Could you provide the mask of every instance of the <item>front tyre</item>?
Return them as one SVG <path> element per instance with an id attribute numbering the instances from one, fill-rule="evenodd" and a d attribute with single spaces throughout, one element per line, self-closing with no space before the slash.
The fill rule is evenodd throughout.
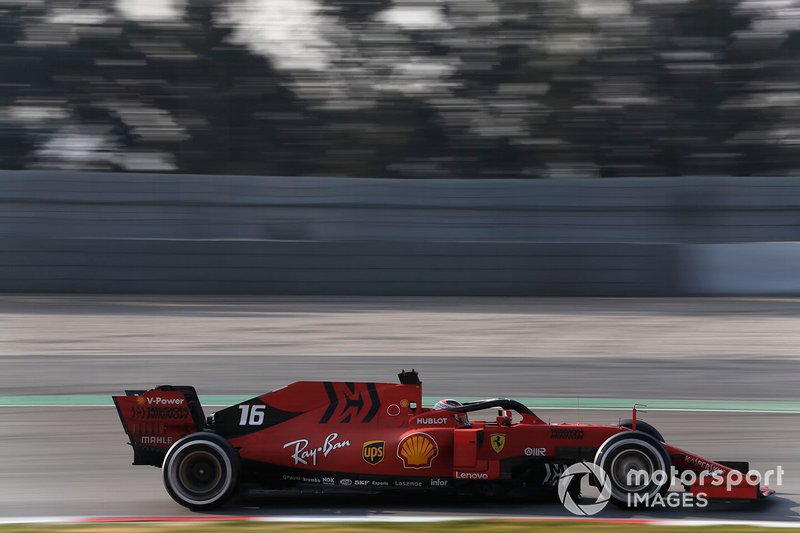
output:
<path id="1" fill-rule="evenodd" d="M 167 453 L 163 465 L 163 478 L 167 492 L 179 504 L 193 510 L 205 510 L 219 507 L 229 500 L 236 490 L 240 466 L 240 461 L 237 453 L 225 439 L 213 433 L 199 432 L 187 436 L 176 442 Z"/>
<path id="2" fill-rule="evenodd" d="M 661 434 L 655 427 L 644 421 L 638 420 L 636 426 L 636 430 L 650 435 L 659 441 L 664 444 L 665 440 Z M 630 419 L 625 419 L 620 422 L 620 427 L 625 427 L 633 430 L 633 421 Z"/>
<path id="3" fill-rule="evenodd" d="M 637 431 L 616 434 L 605 441 L 597 451 L 594 462 L 606 472 L 611 491 L 610 499 L 615 505 L 623 507 L 641 507 L 653 502 L 656 497 L 664 495 L 669 488 L 671 479 L 671 461 L 662 444 L 651 435 Z"/>

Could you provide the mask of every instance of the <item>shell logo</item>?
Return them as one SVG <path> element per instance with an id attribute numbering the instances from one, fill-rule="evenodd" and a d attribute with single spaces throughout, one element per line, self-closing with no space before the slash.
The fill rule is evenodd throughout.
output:
<path id="1" fill-rule="evenodd" d="M 439 454 L 438 446 L 433 438 L 429 435 L 425 433 L 415 433 L 402 439 L 398 445 L 397 452 L 398 457 L 402 459 L 404 468 L 422 469 L 426 468 L 430 468 L 433 461 Z"/>
<path id="2" fill-rule="evenodd" d="M 143 405 L 145 402 L 145 398 L 141 396 L 140 396 L 136 398 L 136 403 L 139 405 Z"/>

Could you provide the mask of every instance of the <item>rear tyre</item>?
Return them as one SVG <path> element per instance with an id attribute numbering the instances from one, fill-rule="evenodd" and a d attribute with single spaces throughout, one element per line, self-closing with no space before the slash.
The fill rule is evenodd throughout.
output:
<path id="1" fill-rule="evenodd" d="M 662 444 L 651 435 L 638 431 L 617 433 L 605 441 L 598 450 L 594 462 L 606 472 L 611 489 L 610 501 L 616 505 L 627 508 L 644 507 L 658 495 L 662 496 L 669 490 L 671 461 Z"/>
<path id="2" fill-rule="evenodd" d="M 193 510 L 206 510 L 221 506 L 229 500 L 237 488 L 240 465 L 238 454 L 224 438 L 209 432 L 199 432 L 187 436 L 176 442 L 167 453 L 163 465 L 163 478 L 167 492 L 179 504 Z"/>

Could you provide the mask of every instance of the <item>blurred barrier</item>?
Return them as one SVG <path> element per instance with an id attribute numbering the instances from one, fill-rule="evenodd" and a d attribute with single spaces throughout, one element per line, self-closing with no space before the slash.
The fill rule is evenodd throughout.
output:
<path id="1" fill-rule="evenodd" d="M 329 242 L 307 241 L 204 241 L 0 238 L 0 292 L 196 293 L 404 295 L 666 295 L 675 293 L 677 280 L 674 245 L 441 242 Z"/>
<path id="2" fill-rule="evenodd" d="M 661 178 L 603 180 L 403 180 L 163 175 L 25 171 L 0 173 L 0 291 L 210 293 L 458 295 L 577 295 L 800 294 L 800 276 L 796 276 L 800 245 L 768 241 L 800 241 L 800 180 L 789 178 Z"/>
<path id="3" fill-rule="evenodd" d="M 702 243 L 800 241 L 800 180 L 793 178 L 676 178 L 528 180 L 408 180 L 230 176 L 210 176 L 34 171 L 0 172 L 0 236 L 68 238 L 207 239 L 459 241 Z"/>
<path id="4" fill-rule="evenodd" d="M 682 251 L 681 270 L 683 274 L 682 290 L 690 294 L 723 295 L 800 295 L 800 243 L 796 242 L 744 243 L 684 246 Z"/>

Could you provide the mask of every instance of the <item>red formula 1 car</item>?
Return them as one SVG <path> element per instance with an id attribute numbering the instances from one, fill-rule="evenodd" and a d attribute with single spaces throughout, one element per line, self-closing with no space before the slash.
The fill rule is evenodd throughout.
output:
<path id="1" fill-rule="evenodd" d="M 112 397 L 134 452 L 134 465 L 162 466 L 165 486 L 172 499 L 184 506 L 199 510 L 220 506 L 234 494 L 240 483 L 254 482 L 268 488 L 301 487 L 375 492 L 388 490 L 473 491 L 528 489 L 554 492 L 563 469 L 580 462 L 594 463 L 607 474 L 603 483 L 612 501 L 622 506 L 665 494 L 671 484 L 655 472 L 695 473 L 685 490 L 709 498 L 757 500 L 775 492 L 738 474 L 748 472 L 748 463 L 712 461 L 667 444 L 656 428 L 634 418 L 619 425 L 551 424 L 540 419 L 526 406 L 511 399 L 491 399 L 437 410 L 422 407 L 422 386 L 415 371 L 399 373 L 400 384 L 356 382 L 299 382 L 224 409 L 206 419 L 193 386 L 163 386 L 147 391 L 126 391 L 126 395 Z M 493 408 L 499 409 L 495 421 L 469 421 L 466 413 Z M 734 477 L 737 483 L 716 484 L 722 476 Z M 631 470 L 649 476 L 632 478 Z"/>

